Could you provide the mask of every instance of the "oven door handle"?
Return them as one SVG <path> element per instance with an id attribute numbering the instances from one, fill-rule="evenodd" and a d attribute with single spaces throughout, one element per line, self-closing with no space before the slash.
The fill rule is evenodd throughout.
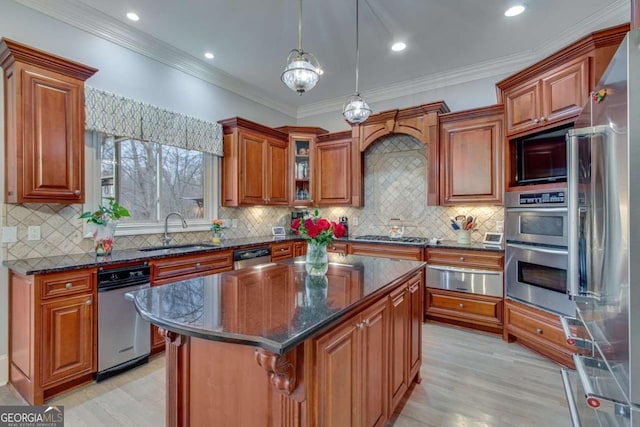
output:
<path id="1" fill-rule="evenodd" d="M 516 208 L 507 208 L 506 210 L 509 214 L 510 212 L 521 213 L 529 213 L 533 214 L 542 213 L 564 213 L 568 212 L 568 208 L 564 207 L 546 208 L 541 208 L 537 207 L 533 208 L 527 208 L 520 207 Z"/>
<path id="2" fill-rule="evenodd" d="M 463 268 L 454 267 L 446 266 L 439 266 L 427 265 L 426 268 L 432 270 L 436 270 L 446 272 L 455 272 L 471 274 L 488 275 L 502 275 L 502 271 L 494 271 Z"/>
<path id="3" fill-rule="evenodd" d="M 559 255 L 568 255 L 568 251 L 560 249 L 553 249 L 551 248 L 532 245 L 526 245 L 511 243 L 507 243 L 506 247 L 510 247 L 518 249 L 544 253 L 548 254 Z"/>

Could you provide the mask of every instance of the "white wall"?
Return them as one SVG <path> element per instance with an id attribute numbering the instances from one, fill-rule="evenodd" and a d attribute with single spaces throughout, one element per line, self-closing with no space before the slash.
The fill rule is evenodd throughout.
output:
<path id="1" fill-rule="evenodd" d="M 495 83 L 513 73 L 508 73 L 452 86 L 448 86 L 411 95 L 378 102 L 369 102 L 364 92 L 363 96 L 373 110 L 373 114 L 388 110 L 410 107 L 432 102 L 444 100 L 452 111 L 457 111 L 497 104 Z M 318 126 L 333 132 L 334 131 L 348 130 L 349 126 L 344 119 L 341 110 L 298 119 L 298 125 L 305 126 Z"/>
<path id="2" fill-rule="evenodd" d="M 215 121 L 237 115 L 272 126 L 295 124 L 295 119 L 160 63 L 56 20 L 10 0 L 0 0 L 0 37 L 4 37 L 98 68 L 99 72 L 87 82 L 94 87 L 119 94 L 175 111 L 210 121 Z M 7 319 L 8 299 L 8 271 L 0 266 L 0 386 L 7 381 L 8 323 Z M 4 114 L 0 106 L 0 141 L 4 147 Z M 0 173 L 0 195 L 4 194 L 4 173 Z M 0 149 L 0 164 L 4 167 L 4 149 Z M 3 209 L 0 213 L 0 224 L 4 224 Z M 0 99 L 3 99 L 3 91 L 0 85 Z M 0 253 L 0 263 L 3 257 Z"/>

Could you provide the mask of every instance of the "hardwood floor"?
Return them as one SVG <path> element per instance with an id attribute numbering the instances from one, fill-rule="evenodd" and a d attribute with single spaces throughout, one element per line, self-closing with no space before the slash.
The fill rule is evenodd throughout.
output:
<path id="1" fill-rule="evenodd" d="M 423 329 L 423 350 L 422 383 L 414 386 L 389 425 L 396 427 L 522 427 L 530 426 L 571 427 L 558 366 L 516 344 L 507 344 L 498 337 L 434 324 L 424 324 Z M 70 392 L 51 401 L 65 407 L 65 427 L 114 427 L 118 426 L 155 427 L 164 425 L 164 357 L 158 357 L 148 364 L 120 376 Z M 0 387 L 0 405 L 25 404 L 10 387 Z"/>

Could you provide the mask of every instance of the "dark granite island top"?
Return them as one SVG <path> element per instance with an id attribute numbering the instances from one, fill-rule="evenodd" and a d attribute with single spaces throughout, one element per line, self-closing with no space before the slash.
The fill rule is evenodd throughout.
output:
<path id="1" fill-rule="evenodd" d="M 178 334 L 211 340 L 243 344 L 261 348 L 282 355 L 315 334 L 382 293 L 386 287 L 400 281 L 423 267 L 425 263 L 381 258 L 329 254 L 330 266 L 326 276 L 316 277 L 306 275 L 304 260 L 300 258 L 182 281 L 175 283 L 146 289 L 133 293 L 136 307 L 143 318 L 160 327 Z"/>

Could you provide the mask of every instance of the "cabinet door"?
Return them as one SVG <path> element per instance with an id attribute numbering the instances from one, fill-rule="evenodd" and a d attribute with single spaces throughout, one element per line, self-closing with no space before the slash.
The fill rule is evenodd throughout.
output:
<path id="1" fill-rule="evenodd" d="M 589 95 L 589 57 L 584 57 L 565 66 L 549 74 L 542 79 L 542 111 L 541 124 L 559 121 L 579 114 Z"/>
<path id="2" fill-rule="evenodd" d="M 540 107 L 540 101 L 541 93 L 539 81 L 535 80 L 509 90 L 504 93 L 506 113 L 506 131 L 508 135 L 517 133 L 531 129 L 537 128 L 541 114 Z"/>
<path id="3" fill-rule="evenodd" d="M 266 156 L 267 163 L 266 174 L 264 181 L 266 185 L 266 192 L 267 204 L 274 205 L 287 205 L 289 202 L 289 191 L 288 180 L 289 166 L 287 145 L 287 141 L 272 140 L 270 139 L 266 147 L 267 151 Z"/>
<path id="4" fill-rule="evenodd" d="M 361 270 L 348 267 L 348 268 L 330 264 L 326 275 L 331 285 L 327 289 L 327 303 L 329 307 L 336 309 L 341 309 L 360 299 L 364 293 L 363 275 Z"/>
<path id="5" fill-rule="evenodd" d="M 94 322 L 93 295 L 88 294 L 75 297 L 49 301 L 42 304 L 42 332 L 43 336 L 42 359 L 42 382 L 43 386 L 62 380 L 67 380 L 79 375 L 90 373 L 94 370 Z"/>
<path id="6" fill-rule="evenodd" d="M 441 128 L 441 183 L 442 187 L 441 196 L 443 205 L 465 204 L 469 203 L 502 204 L 502 167 L 503 123 L 502 114 L 493 114 L 485 117 L 465 119 L 442 123 Z"/>
<path id="7" fill-rule="evenodd" d="M 338 142 L 324 142 L 316 144 L 316 169 L 315 192 L 317 205 L 349 205 L 351 202 L 351 195 L 352 177 L 351 173 L 352 153 L 351 141 L 340 141 Z"/>
<path id="8" fill-rule="evenodd" d="M 266 182 L 265 184 L 267 162 L 265 161 L 265 157 L 267 141 L 265 137 L 255 134 L 245 132 L 241 132 L 239 136 L 240 156 L 239 202 L 242 204 L 266 204 L 267 200 L 267 195 L 265 194 Z"/>
<path id="9" fill-rule="evenodd" d="M 307 246 L 306 242 L 295 242 L 293 247 L 294 253 L 293 257 L 306 256 Z"/>
<path id="10" fill-rule="evenodd" d="M 361 384 L 360 373 L 361 367 L 360 356 L 359 331 L 356 318 L 344 322 L 343 326 L 337 328 L 318 339 L 316 346 L 317 362 L 317 396 L 318 426 L 331 427 L 360 426 L 360 417 L 359 408 Z"/>
<path id="11" fill-rule="evenodd" d="M 384 298 L 363 313 L 362 318 L 362 400 L 362 419 L 364 427 L 384 426 L 389 415 L 388 392 L 388 374 L 389 328 L 389 300 Z"/>
<path id="12" fill-rule="evenodd" d="M 63 202 L 84 203 L 84 178 L 83 173 L 84 151 L 84 139 L 83 82 L 38 68 L 27 66 L 22 71 L 23 143 L 22 154 L 19 158 L 23 165 L 23 172 L 18 179 L 22 181 L 21 187 L 22 191 L 18 190 L 18 202 Z"/>
<path id="13" fill-rule="evenodd" d="M 409 359 L 408 351 L 409 347 L 409 332 L 410 326 L 409 322 L 410 306 L 410 302 L 406 285 L 390 293 L 390 300 L 390 376 L 391 412 L 395 408 L 408 388 L 408 384 L 407 380 L 409 375 L 408 363 Z"/>
<path id="14" fill-rule="evenodd" d="M 408 383 L 419 373 L 421 365 L 421 352 L 422 326 L 424 315 L 423 303 L 424 299 L 423 295 L 424 283 L 420 274 L 409 282 L 410 312 L 410 337 L 409 360 L 409 374 Z"/>

